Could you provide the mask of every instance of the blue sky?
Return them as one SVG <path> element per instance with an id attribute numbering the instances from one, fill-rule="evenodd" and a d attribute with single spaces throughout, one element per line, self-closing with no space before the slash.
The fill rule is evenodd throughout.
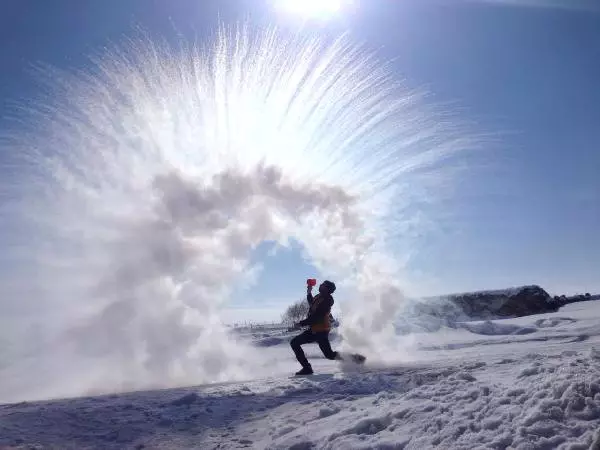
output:
<path id="1" fill-rule="evenodd" d="M 422 248 L 412 261 L 413 293 L 426 295 L 536 283 L 553 293 L 600 292 L 600 117 L 600 13 L 594 2 L 520 1 L 426 1 L 362 0 L 352 10 L 318 26 L 322 30 L 349 30 L 354 37 L 378 49 L 384 58 L 395 58 L 394 68 L 415 87 L 424 86 L 435 94 L 434 100 L 458 105 L 463 115 L 495 138 L 489 149 L 495 168 L 462 180 L 468 194 L 456 202 L 456 213 L 448 224 L 439 224 L 444 231 Z M 140 25 L 154 33 L 175 36 L 174 26 L 185 35 L 202 35 L 213 30 L 219 17 L 226 22 L 242 18 L 294 27 L 298 19 L 274 13 L 271 0 L 56 0 L 52 1 L 4 0 L 0 5 L 0 117 L 9 114 L 12 102 L 26 101 L 37 89 L 29 71 L 32 64 L 43 62 L 64 68 L 79 68 L 86 64 L 85 56 L 132 33 L 132 25 Z M 295 247 L 270 257 L 265 245 L 254 257 L 265 265 L 256 287 L 236 295 L 235 306 L 242 309 L 235 317 L 275 319 L 290 298 L 302 296 L 304 279 L 314 274 Z"/>

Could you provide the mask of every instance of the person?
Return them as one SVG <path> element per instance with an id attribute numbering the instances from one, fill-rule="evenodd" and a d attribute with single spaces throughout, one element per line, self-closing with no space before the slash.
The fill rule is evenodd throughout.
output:
<path id="1" fill-rule="evenodd" d="M 309 375 L 314 373 L 311 365 L 308 361 L 301 346 L 310 343 L 318 343 L 319 347 L 326 358 L 332 360 L 341 360 L 339 353 L 332 350 L 329 340 L 329 335 L 331 328 L 331 309 L 334 303 L 333 294 L 336 289 L 336 285 L 332 282 L 326 279 L 319 287 L 319 294 L 313 297 L 311 284 L 307 286 L 307 300 L 310 306 L 307 318 L 299 322 L 296 326 L 309 326 L 311 327 L 291 340 L 290 345 L 298 361 L 302 365 L 302 369 L 295 375 Z"/>

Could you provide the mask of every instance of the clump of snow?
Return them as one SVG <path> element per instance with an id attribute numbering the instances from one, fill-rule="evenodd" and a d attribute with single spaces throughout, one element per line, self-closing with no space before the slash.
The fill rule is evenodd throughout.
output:
<path id="1" fill-rule="evenodd" d="M 198 394 L 192 392 L 172 401 L 171 404 L 175 406 L 189 406 L 199 400 L 199 398 Z"/>

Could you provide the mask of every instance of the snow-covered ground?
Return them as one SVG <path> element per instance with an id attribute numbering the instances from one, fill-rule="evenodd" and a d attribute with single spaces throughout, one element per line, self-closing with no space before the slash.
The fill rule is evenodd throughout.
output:
<path id="1" fill-rule="evenodd" d="M 297 368 L 288 346 L 289 335 L 277 330 L 252 331 L 256 343 L 264 349 L 265 364 L 272 364 L 275 375 L 268 379 L 156 391 L 52 401 L 0 405 L 0 448 L 115 449 L 235 448 L 278 449 L 476 449 L 600 449 L 600 301 L 568 305 L 557 313 L 488 322 L 463 323 L 452 329 L 443 328 L 434 333 L 420 333 L 401 337 L 399 353 L 405 361 L 392 367 L 366 367 L 357 370 L 323 359 L 316 346 L 306 346 L 317 375 L 304 378 L 288 377 Z"/>

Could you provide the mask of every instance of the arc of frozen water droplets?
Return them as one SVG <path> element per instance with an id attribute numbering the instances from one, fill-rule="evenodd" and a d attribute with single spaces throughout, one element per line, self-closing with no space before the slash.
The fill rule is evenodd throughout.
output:
<path id="1" fill-rule="evenodd" d="M 143 39 L 98 57 L 95 69 L 72 75 L 57 72 L 50 80 L 50 100 L 32 105 L 32 133 L 15 133 L 9 142 L 14 156 L 20 161 L 21 181 L 8 187 L 12 198 L 20 199 L 6 215 L 17 213 L 23 244 L 21 278 L 35 285 L 39 305 L 65 311 L 60 337 L 66 344 L 61 359 L 78 369 L 73 373 L 86 387 L 181 383 L 235 378 L 248 369 L 252 361 L 250 348 L 231 344 L 217 317 L 230 285 L 246 272 L 250 250 L 262 240 L 300 239 L 316 266 L 356 283 L 365 301 L 345 315 L 344 337 L 355 346 L 374 349 L 382 344 L 371 337 L 387 330 L 402 294 L 395 272 L 395 261 L 384 251 L 390 236 L 412 217 L 414 205 L 434 199 L 436 180 L 443 181 L 442 162 L 464 148 L 465 140 L 448 122 L 437 122 L 421 104 L 419 95 L 402 89 L 385 66 L 344 37 L 328 42 L 312 37 L 289 38 L 273 29 L 253 33 L 240 27 L 234 31 L 221 30 L 214 46 L 200 47 L 183 43 L 180 48 Z M 96 361 L 94 368 L 82 361 Z"/>

